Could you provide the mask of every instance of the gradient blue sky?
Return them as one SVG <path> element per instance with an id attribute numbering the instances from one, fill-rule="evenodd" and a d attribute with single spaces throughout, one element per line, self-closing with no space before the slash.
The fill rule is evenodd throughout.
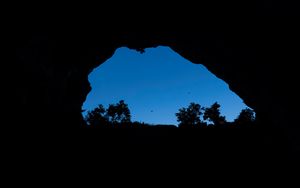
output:
<path id="1" fill-rule="evenodd" d="M 222 115 L 226 116 L 227 121 L 233 121 L 242 109 L 247 107 L 239 97 L 229 89 L 227 84 L 207 70 L 203 65 L 196 65 L 185 59 L 168 47 L 159 47 L 155 48 L 147 48 L 143 54 L 127 48 L 119 48 L 111 58 L 94 70 L 89 76 L 89 80 L 93 89 L 89 94 L 82 108 L 85 110 L 92 110 L 99 104 L 103 104 L 106 108 L 109 104 L 116 103 L 122 99 L 128 104 L 131 111 L 132 121 L 138 121 L 153 124 L 172 124 L 177 125 L 175 113 L 182 107 L 187 107 L 192 102 L 199 103 L 201 106 L 208 107 L 217 101 L 221 106 L 221 111 Z M 83 116 L 87 113 L 83 111 Z"/>

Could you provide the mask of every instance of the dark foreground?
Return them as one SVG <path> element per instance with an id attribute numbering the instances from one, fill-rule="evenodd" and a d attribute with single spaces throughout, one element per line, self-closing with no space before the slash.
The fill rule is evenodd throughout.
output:
<path id="1" fill-rule="evenodd" d="M 144 183 L 157 182 L 161 177 L 165 182 L 188 179 L 197 182 L 202 179 L 202 174 L 211 178 L 218 177 L 232 178 L 245 177 L 250 181 L 258 181 L 257 176 L 264 177 L 270 173 L 284 172 L 281 167 L 290 167 L 287 163 L 287 149 L 283 143 L 273 139 L 261 130 L 255 129 L 244 130 L 236 129 L 187 129 L 156 127 L 146 127 L 148 128 L 125 129 L 92 129 L 70 130 L 47 130 L 18 132 L 10 135 L 6 134 L 3 141 L 2 160 L 7 167 L 5 173 L 11 173 L 15 177 L 24 177 L 27 181 L 30 174 L 34 174 L 34 178 L 48 179 L 43 183 L 52 181 L 52 177 L 59 175 L 66 181 L 66 176 L 77 177 L 86 176 L 84 177 L 97 176 L 92 180 L 105 181 L 107 176 L 117 182 L 122 178 L 130 182 L 143 179 Z M 76 182 L 73 178 L 71 182 Z"/>
<path id="2" fill-rule="evenodd" d="M 266 161 L 275 160 L 278 162 L 287 158 L 287 149 L 280 131 L 271 136 L 264 131 L 257 129 L 187 129 L 156 127 L 146 127 L 148 128 L 124 129 L 88 129 L 55 131 L 51 130 L 18 132 L 5 139 L 4 144 L 11 150 L 18 153 L 16 156 L 26 156 L 36 153 L 39 155 L 53 156 L 53 158 L 67 156 L 71 159 L 90 160 L 109 160 L 114 159 L 118 161 L 129 160 L 167 160 L 185 161 L 188 163 L 198 162 L 202 160 L 233 161 Z"/>

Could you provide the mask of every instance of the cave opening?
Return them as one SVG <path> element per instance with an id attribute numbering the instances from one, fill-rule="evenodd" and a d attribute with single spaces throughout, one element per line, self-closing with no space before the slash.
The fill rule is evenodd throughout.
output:
<path id="1" fill-rule="evenodd" d="M 192 102 L 199 104 L 203 107 L 210 107 L 214 102 L 218 102 L 221 107 L 220 109 L 221 115 L 225 116 L 227 122 L 232 122 L 238 116 L 242 109 L 250 108 L 244 104 L 241 98 L 231 91 L 226 83 L 207 70 L 203 65 L 192 63 L 175 52 L 170 47 L 160 46 L 155 48 L 146 48 L 143 53 L 124 47 L 118 48 L 112 57 L 96 68 L 89 74 L 89 80 L 92 89 L 88 95 L 82 107 L 82 114 L 85 118 L 88 111 L 94 110 L 101 103 L 106 109 L 110 104 L 114 104 L 122 100 L 127 103 L 131 113 L 131 118 L 132 122 L 141 122 L 153 125 L 172 125 L 179 126 L 175 114 L 181 108 L 186 107 Z"/>

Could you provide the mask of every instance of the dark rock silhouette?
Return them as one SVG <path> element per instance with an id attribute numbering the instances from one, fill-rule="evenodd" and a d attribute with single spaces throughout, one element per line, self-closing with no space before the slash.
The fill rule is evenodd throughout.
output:
<path id="1" fill-rule="evenodd" d="M 50 129 L 56 132 L 64 130 L 78 130 L 82 124 L 81 107 L 90 89 L 88 74 L 96 67 L 111 57 L 115 50 L 119 47 L 124 46 L 143 52 L 144 48 L 162 45 L 168 46 L 181 55 L 194 63 L 200 63 L 204 65 L 214 74 L 229 84 L 231 90 L 241 97 L 248 106 L 255 110 L 258 123 L 261 128 L 257 133 L 242 137 L 238 134 L 233 136 L 240 139 L 240 145 L 231 148 L 239 148 L 243 141 L 257 154 L 263 151 L 269 156 L 286 157 L 297 159 L 300 151 L 299 128 L 296 113 L 291 108 L 298 99 L 299 95 L 295 90 L 296 86 L 296 70 L 294 64 L 299 58 L 294 55 L 296 51 L 291 43 L 298 43 L 298 30 L 292 27 L 297 22 L 293 14 L 298 14 L 293 6 L 275 2 L 271 4 L 263 1 L 253 1 L 253 3 L 240 3 L 237 9 L 233 4 L 226 2 L 196 11 L 196 7 L 185 7 L 180 4 L 180 9 L 172 9 L 166 17 L 165 8 L 155 9 L 135 8 L 131 11 L 119 12 L 122 16 L 122 21 L 114 20 L 114 27 L 110 26 L 110 21 L 101 19 L 108 16 L 104 14 L 100 15 L 98 10 L 94 20 L 90 17 L 86 19 L 73 17 L 67 21 L 62 21 L 64 13 L 57 19 L 47 19 L 38 14 L 34 15 L 42 19 L 30 19 L 20 12 L 18 20 L 13 24 L 17 26 L 11 34 L 16 51 L 16 61 L 12 63 L 15 78 L 17 82 L 11 80 L 11 84 L 18 84 L 11 90 L 13 103 L 21 105 L 20 112 L 17 119 L 14 111 L 7 112 L 10 122 L 7 126 L 23 130 L 30 130 L 46 132 Z M 204 10 L 211 15 L 215 15 L 218 19 L 211 18 L 207 23 L 198 13 Z M 178 14 L 182 9 L 189 10 L 187 14 Z M 143 23 L 134 19 L 139 16 L 143 17 Z M 33 23 L 29 23 L 33 20 L 39 20 Z M 131 18 L 130 13 L 136 15 Z M 220 133 L 219 138 L 225 135 Z M 210 3 L 204 3 L 204 7 Z M 126 24 L 123 20 L 129 20 Z M 201 139 L 201 135 L 195 137 Z M 154 11 L 157 17 L 153 16 Z"/>

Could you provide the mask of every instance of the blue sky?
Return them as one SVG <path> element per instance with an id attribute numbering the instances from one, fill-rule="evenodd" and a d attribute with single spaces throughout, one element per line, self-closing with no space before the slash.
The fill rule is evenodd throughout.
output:
<path id="1" fill-rule="evenodd" d="M 118 102 L 123 99 L 128 104 L 132 117 L 132 121 L 138 121 L 153 124 L 178 124 L 175 114 L 179 108 L 186 107 L 192 102 L 199 103 L 201 106 L 208 107 L 217 101 L 221 106 L 221 111 L 222 115 L 226 116 L 227 121 L 233 121 L 242 109 L 247 107 L 239 97 L 229 89 L 227 84 L 207 70 L 203 65 L 196 65 L 185 59 L 168 47 L 147 48 L 143 54 L 133 50 L 123 47 L 116 50 L 114 55 L 104 63 L 95 69 L 89 76 L 89 80 L 93 89 L 88 95 L 82 109 L 87 110 L 91 110 L 99 104 L 103 104 L 106 108 L 110 104 Z M 87 114 L 84 111 L 83 115 Z"/>

